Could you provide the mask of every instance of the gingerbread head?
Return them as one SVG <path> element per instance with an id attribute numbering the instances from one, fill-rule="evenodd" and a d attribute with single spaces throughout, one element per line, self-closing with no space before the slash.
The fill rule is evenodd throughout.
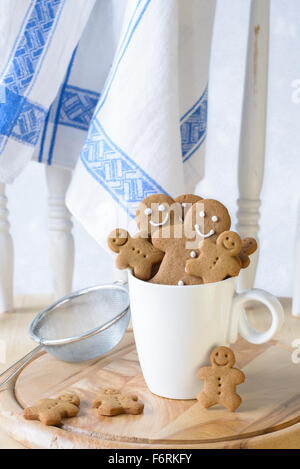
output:
<path id="1" fill-rule="evenodd" d="M 216 200 L 210 199 L 204 199 L 194 204 L 193 204 L 191 208 L 186 214 L 184 222 L 185 233 L 187 237 L 191 239 L 195 238 L 198 240 L 210 239 L 211 240 L 216 240 L 221 233 L 230 229 L 231 223 L 231 219 L 227 209 L 223 204 Z"/>
<path id="2" fill-rule="evenodd" d="M 231 349 L 227 347 L 221 346 L 216 348 L 212 351 L 212 352 L 210 356 L 210 361 L 212 366 L 214 367 L 231 368 L 234 366 L 235 362 L 235 357 Z"/>
<path id="3" fill-rule="evenodd" d="M 180 204 L 182 208 L 182 218 L 184 219 L 186 214 L 193 204 L 194 204 L 203 200 L 203 198 L 199 196 L 192 194 L 184 194 L 175 198 L 175 202 Z"/>
<path id="4" fill-rule="evenodd" d="M 122 247 L 123 246 L 128 242 L 129 238 L 129 234 L 126 230 L 118 228 L 111 232 L 108 238 L 108 245 L 111 250 L 116 253 L 119 253 Z"/>
<path id="5" fill-rule="evenodd" d="M 175 202 L 171 197 L 163 194 L 153 194 L 144 199 L 139 205 L 136 212 L 136 220 L 138 228 L 144 237 L 148 238 L 152 237 L 153 233 L 160 227 L 165 226 L 172 226 L 182 221 L 182 208 L 180 204 Z"/>

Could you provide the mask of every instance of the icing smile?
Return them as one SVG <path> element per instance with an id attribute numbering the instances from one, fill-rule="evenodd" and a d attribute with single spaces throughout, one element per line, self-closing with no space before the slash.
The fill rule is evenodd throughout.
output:
<path id="1" fill-rule="evenodd" d="M 161 223 L 156 223 L 151 220 L 150 219 L 150 224 L 155 227 L 161 226 L 167 223 L 169 218 L 169 213 L 167 213 L 164 219 Z"/>
<path id="2" fill-rule="evenodd" d="M 207 238 L 214 235 L 215 233 L 216 232 L 212 229 L 206 234 L 202 233 L 198 224 L 197 224 L 195 225 L 194 226 L 195 230 L 198 235 L 204 238 Z"/>

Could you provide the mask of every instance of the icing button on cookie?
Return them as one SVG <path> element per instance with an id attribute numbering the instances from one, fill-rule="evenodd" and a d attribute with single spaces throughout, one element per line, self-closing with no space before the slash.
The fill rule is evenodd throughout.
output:
<path id="1" fill-rule="evenodd" d="M 181 280 L 178 281 L 178 286 L 184 286 L 184 282 Z"/>

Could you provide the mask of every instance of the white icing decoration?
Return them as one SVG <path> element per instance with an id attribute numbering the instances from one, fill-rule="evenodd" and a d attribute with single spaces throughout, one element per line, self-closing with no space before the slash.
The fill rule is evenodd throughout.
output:
<path id="1" fill-rule="evenodd" d="M 184 286 L 184 282 L 181 280 L 178 281 L 178 286 Z"/>
<path id="2" fill-rule="evenodd" d="M 212 216 L 211 220 L 214 222 L 217 222 L 218 221 L 218 217 L 216 216 Z"/>
<path id="3" fill-rule="evenodd" d="M 150 219 L 150 224 L 155 227 L 161 226 L 167 223 L 167 222 L 169 218 L 169 213 L 167 213 L 164 219 L 161 223 L 156 223 L 151 220 Z"/>
<path id="4" fill-rule="evenodd" d="M 160 205 L 159 205 L 158 209 L 160 212 L 165 211 L 166 207 L 162 204 Z"/>
<path id="5" fill-rule="evenodd" d="M 200 215 L 201 218 L 204 218 L 205 216 L 205 212 L 203 211 L 201 211 L 199 215 Z"/>
<path id="6" fill-rule="evenodd" d="M 146 208 L 144 212 L 145 215 L 151 215 L 152 213 L 152 209 L 150 208 Z"/>
<path id="7" fill-rule="evenodd" d="M 196 252 L 194 251 L 193 251 L 190 253 L 190 257 L 193 258 L 197 257 L 196 256 Z"/>
<path id="8" fill-rule="evenodd" d="M 215 234 L 215 232 L 212 228 L 209 233 L 205 234 L 202 233 L 198 224 L 197 224 L 195 225 L 194 226 L 194 227 L 198 235 L 204 238 L 207 238 Z"/>

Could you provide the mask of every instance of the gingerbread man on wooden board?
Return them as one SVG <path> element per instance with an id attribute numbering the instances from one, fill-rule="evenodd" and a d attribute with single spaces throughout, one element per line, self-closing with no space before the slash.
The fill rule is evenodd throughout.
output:
<path id="1" fill-rule="evenodd" d="M 23 415 L 26 420 L 38 420 L 45 425 L 50 426 L 54 426 L 62 424 L 62 419 L 69 418 L 77 416 L 79 411 L 80 401 L 79 397 L 75 394 L 65 394 L 60 396 L 56 399 L 42 399 L 34 406 L 28 407 L 24 409 Z"/>
<path id="2" fill-rule="evenodd" d="M 118 229 L 112 231 L 108 238 L 108 246 L 113 252 L 118 253 L 116 260 L 116 267 L 120 269 L 124 269 L 131 267 L 135 276 L 136 277 L 142 280 L 148 280 L 151 276 L 153 266 L 161 261 L 164 257 L 164 253 L 158 249 L 155 248 L 147 239 L 141 238 L 132 238 L 126 230 Z"/>
<path id="3" fill-rule="evenodd" d="M 240 405 L 242 401 L 241 397 L 236 392 L 236 386 L 243 383 L 245 380 L 245 376 L 243 372 L 233 367 L 235 363 L 235 357 L 233 351 L 229 348 L 222 346 L 214 349 L 210 356 L 211 366 L 206 366 L 199 369 L 198 373 L 198 377 L 204 381 L 204 390 L 196 397 L 203 408 L 208 408 L 217 404 L 220 404 L 232 412 L 236 410 Z"/>
<path id="4" fill-rule="evenodd" d="M 187 260 L 186 265 L 186 272 L 190 275 L 201 277 L 204 283 L 212 283 L 221 281 L 228 277 L 233 277 L 239 274 L 241 267 L 241 263 L 238 257 L 237 257 L 241 250 L 242 243 L 238 234 L 230 231 L 225 231 L 218 236 L 216 243 L 207 239 L 203 240 L 200 244 L 200 254 L 198 258 Z"/>

